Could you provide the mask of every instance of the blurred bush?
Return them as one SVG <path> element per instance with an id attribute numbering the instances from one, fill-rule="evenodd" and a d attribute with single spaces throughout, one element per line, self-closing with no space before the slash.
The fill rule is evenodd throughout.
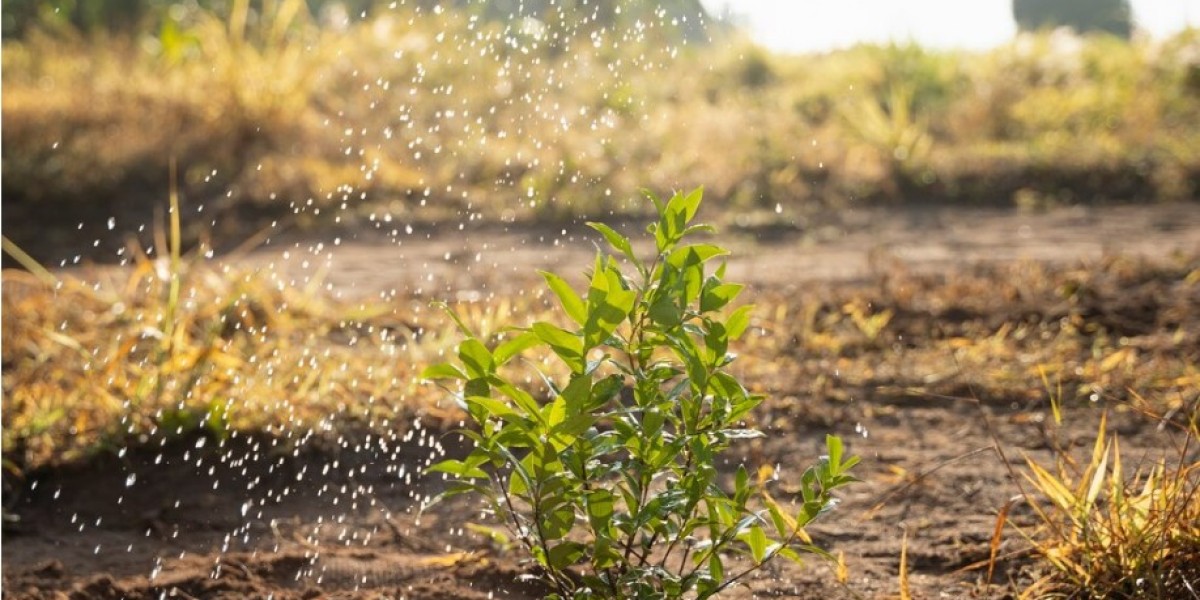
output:
<path id="1" fill-rule="evenodd" d="M 1129 0 L 1013 0 L 1013 14 L 1019 28 L 1024 31 L 1034 31 L 1064 27 L 1068 27 L 1078 33 L 1102 32 L 1128 39 L 1132 33 L 1133 23 Z"/>

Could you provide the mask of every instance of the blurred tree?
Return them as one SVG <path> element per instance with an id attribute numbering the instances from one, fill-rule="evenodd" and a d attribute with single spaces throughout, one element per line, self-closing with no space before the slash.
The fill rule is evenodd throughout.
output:
<path id="1" fill-rule="evenodd" d="M 1013 0 L 1013 15 L 1021 31 L 1033 31 L 1046 28 L 1068 27 L 1079 33 L 1104 32 L 1128 39 L 1132 32 L 1132 18 L 1129 0 Z"/>

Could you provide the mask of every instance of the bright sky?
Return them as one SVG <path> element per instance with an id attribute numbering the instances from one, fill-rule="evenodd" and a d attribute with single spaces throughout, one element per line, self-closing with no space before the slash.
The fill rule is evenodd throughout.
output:
<path id="1" fill-rule="evenodd" d="M 721 15 L 727 6 L 736 18 L 748 25 L 757 42 L 779 51 L 819 51 L 848 46 L 858 42 L 914 41 L 931 47 L 981 49 L 997 46 L 1009 40 L 1015 31 L 1009 0 L 701 0 L 714 15 Z M 1189 26 L 1200 27 L 1200 0 L 1131 0 L 1136 25 L 1156 36 L 1170 34 Z"/>

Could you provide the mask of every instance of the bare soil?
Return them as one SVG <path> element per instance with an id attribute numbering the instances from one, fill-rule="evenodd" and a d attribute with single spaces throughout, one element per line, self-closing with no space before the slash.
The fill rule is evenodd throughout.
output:
<path id="1" fill-rule="evenodd" d="M 438 490 L 441 480 L 416 476 L 437 448 L 450 454 L 464 450 L 454 436 L 408 424 L 403 431 L 319 433 L 302 439 L 242 436 L 177 440 L 164 446 L 105 452 L 83 464 L 61 466 L 5 481 L 6 522 L 3 543 L 4 598 L 318 598 L 538 598 L 546 592 L 517 557 L 467 529 L 467 523 L 488 523 L 471 500 L 452 501 L 418 517 L 419 501 Z M 982 584 L 997 510 L 1021 491 L 1012 469 L 1028 456 L 1045 461 L 1056 444 L 1087 450 L 1096 433 L 1099 409 L 1078 408 L 1080 417 L 1051 434 L 1045 409 L 1022 396 L 959 394 L 916 396 L 895 392 L 895 381 L 860 387 L 838 397 L 813 396 L 799 383 L 770 381 L 769 392 L 789 399 L 758 418 L 769 436 L 744 447 L 750 463 L 778 465 L 777 498 L 789 498 L 788 478 L 818 457 L 825 433 L 839 434 L 863 460 L 857 474 L 865 482 L 850 489 L 839 509 L 811 531 L 817 544 L 844 554 L 851 580 L 838 584 L 831 567 L 814 557 L 803 569 L 788 565 L 768 568 L 728 597 L 897 597 L 902 546 L 906 544 L 909 581 L 915 597 L 1004 596 L 1035 575 L 1015 534 L 1008 533 L 991 588 Z M 1118 252 L 1161 259 L 1178 252 L 1200 255 L 1200 210 L 1194 204 L 1146 207 L 1074 208 L 1037 213 L 973 210 L 878 211 L 841 215 L 836 221 L 781 228 L 745 228 L 724 238 L 733 250 L 729 276 L 765 293 L 787 294 L 814 286 L 854 286 L 900 265 L 915 272 L 948 274 L 1020 259 L 1075 265 Z M 581 228 L 527 230 L 493 225 L 328 239 L 280 240 L 235 260 L 289 274 L 299 285 L 314 278 L 343 296 L 519 294 L 537 267 L 581 272 L 592 258 Z M 1108 423 L 1122 438 L 1123 460 L 1131 467 L 1172 446 L 1171 431 L 1130 412 L 1113 412 Z M 1010 306 L 998 301 L 976 315 L 900 314 L 896 326 L 910 332 L 937 331 L 952 319 L 997 323 L 1036 311 L 1052 316 L 1055 306 Z M 1135 335 L 1153 336 L 1157 305 L 1117 306 L 1122 294 L 1103 294 L 1097 310 L 1152 327 Z M 1129 298 L 1155 296 L 1171 284 L 1149 277 Z M 1017 504 L 1012 519 L 1029 521 L 1029 508 Z"/>

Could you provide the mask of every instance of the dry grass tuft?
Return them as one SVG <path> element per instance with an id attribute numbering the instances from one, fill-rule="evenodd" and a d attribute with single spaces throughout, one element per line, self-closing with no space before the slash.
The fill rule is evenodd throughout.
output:
<path id="1" fill-rule="evenodd" d="M 1025 494 L 1024 499 L 1032 505 L 1039 521 L 1037 528 L 1018 528 L 1050 571 L 1023 591 L 1024 597 L 1171 598 L 1196 597 L 1200 583 L 1200 461 L 1197 457 L 1197 443 L 1200 438 L 1200 422 L 1193 402 L 1183 423 L 1159 419 L 1170 431 L 1163 434 L 1179 437 L 1178 455 L 1141 466 L 1130 474 L 1122 464 L 1122 455 L 1117 436 L 1106 437 L 1106 420 L 1102 419 L 1090 459 L 1080 466 L 1067 452 L 1060 453 L 1049 469 L 1028 458 L 1025 477 L 1037 494 Z"/>

